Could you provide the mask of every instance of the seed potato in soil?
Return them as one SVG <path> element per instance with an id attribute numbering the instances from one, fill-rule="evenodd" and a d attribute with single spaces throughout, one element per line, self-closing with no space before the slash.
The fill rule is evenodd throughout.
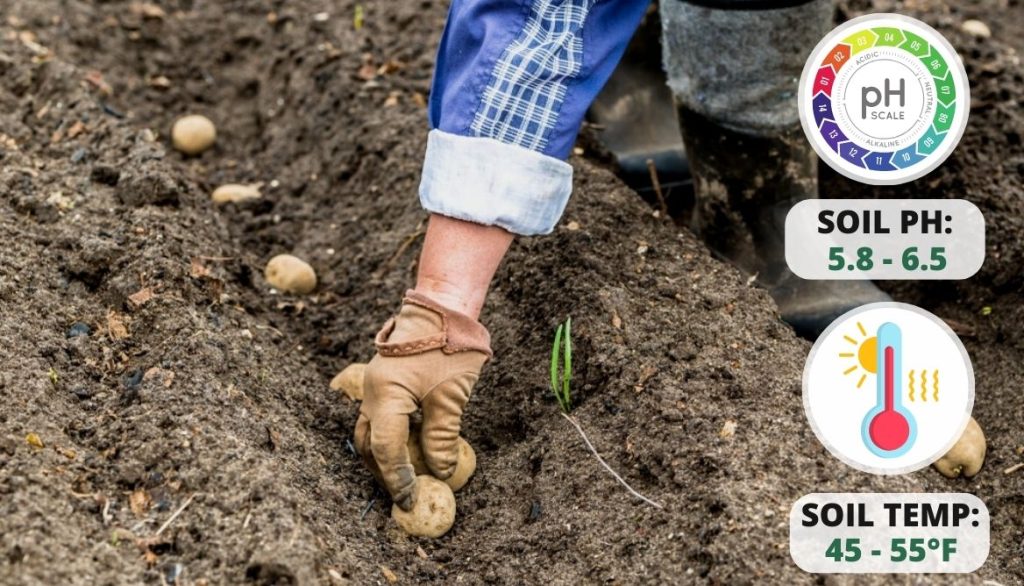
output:
<path id="1" fill-rule="evenodd" d="M 931 468 L 898 478 L 863 475 L 830 456 L 814 437 L 802 413 L 800 377 L 809 345 L 780 320 L 769 295 L 713 256 L 687 229 L 659 219 L 589 147 L 573 158 L 575 194 L 552 236 L 518 239 L 497 276 L 482 319 L 492 333 L 495 356 L 474 390 L 462 431 L 479 458 L 476 474 L 460 493 L 453 529 L 440 539 L 408 538 L 390 518 L 390 503 L 348 444 L 359 408 L 328 385 L 342 366 L 371 359 L 373 335 L 412 284 L 425 216 L 415 196 L 426 135 L 424 102 L 446 8 L 444 2 L 362 2 L 362 26 L 356 31 L 354 1 L 121 1 L 0 0 L 0 375 L 0 584 L 156 584 L 172 581 L 215 584 L 522 583 L 898 584 L 1015 584 L 1024 579 L 1024 471 L 1002 472 L 1022 460 L 1024 408 L 1024 255 L 1022 7 L 1016 2 L 843 2 L 836 18 L 895 9 L 923 19 L 948 37 L 964 58 L 972 85 L 972 116 L 961 145 L 939 170 L 903 187 L 877 191 L 822 170 L 822 191 L 832 197 L 965 197 L 983 209 L 988 227 L 988 258 L 980 273 L 966 282 L 884 283 L 897 299 L 916 303 L 955 323 L 977 365 L 976 417 L 989 443 L 984 468 L 973 478 L 947 479 Z M 788 557 L 788 510 L 808 491 L 968 491 L 984 499 L 992 515 L 992 550 L 987 564 L 974 576 L 818 577 L 802 573 Z M 552 332 L 569 314 L 573 317 L 575 414 L 603 457 L 638 490 L 666 507 L 659 511 L 633 498 L 597 463 L 550 397 L 547 368 Z M 318 289 L 307 295 L 270 294 L 262 272 L 267 259 L 286 252 L 317 267 Z M 195 158 L 174 150 L 167 132 L 183 112 L 201 112 L 217 123 L 217 146 Z M 262 184 L 262 199 L 217 208 L 208 194 L 225 184 Z M 960 30 L 968 19 L 984 20 L 993 33 L 986 39 Z M 736 422 L 732 436 L 719 437 L 725 421 Z"/>

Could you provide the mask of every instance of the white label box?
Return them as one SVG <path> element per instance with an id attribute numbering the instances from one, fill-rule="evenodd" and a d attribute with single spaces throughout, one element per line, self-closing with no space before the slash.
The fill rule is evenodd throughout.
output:
<path id="1" fill-rule="evenodd" d="M 985 225 L 982 213 L 974 204 L 962 199 L 906 199 L 874 200 L 846 199 L 824 200 L 803 200 L 790 209 L 785 222 L 785 253 L 788 266 L 799 277 L 811 280 L 861 280 L 865 279 L 918 280 L 957 280 L 969 278 L 981 268 L 985 257 Z"/>
<path id="2" fill-rule="evenodd" d="M 988 557 L 990 546 L 990 517 L 986 505 L 976 496 L 966 493 L 813 493 L 800 498 L 790 511 L 790 554 L 797 566 L 810 573 L 970 573 L 981 567 Z"/>

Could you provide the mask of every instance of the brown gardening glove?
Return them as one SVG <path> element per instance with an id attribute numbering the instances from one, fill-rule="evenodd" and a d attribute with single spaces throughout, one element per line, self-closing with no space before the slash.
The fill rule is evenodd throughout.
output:
<path id="1" fill-rule="evenodd" d="M 414 503 L 416 477 L 407 446 L 410 429 L 410 416 L 420 407 L 423 412 L 420 440 L 426 465 L 433 475 L 442 480 L 452 475 L 457 462 L 457 448 L 462 412 L 483 365 L 491 356 L 489 333 L 479 322 L 463 314 L 443 307 L 422 294 L 410 290 L 406 294 L 399 314 L 387 322 L 376 337 L 377 354 L 367 365 L 363 387 L 364 395 L 355 431 L 355 445 L 374 475 L 388 490 L 396 504 L 404 510 L 410 510 Z"/>

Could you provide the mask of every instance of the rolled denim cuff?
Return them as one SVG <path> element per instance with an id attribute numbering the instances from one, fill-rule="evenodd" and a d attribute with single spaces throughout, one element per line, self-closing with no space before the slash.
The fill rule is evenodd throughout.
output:
<path id="1" fill-rule="evenodd" d="M 518 235 L 534 235 L 550 233 L 562 215 L 572 189 L 572 167 L 564 161 L 521 147 L 506 144 L 490 138 L 461 136 L 434 129 L 429 134 L 419 193 L 422 206 L 432 213 L 485 225 L 495 225 Z"/>

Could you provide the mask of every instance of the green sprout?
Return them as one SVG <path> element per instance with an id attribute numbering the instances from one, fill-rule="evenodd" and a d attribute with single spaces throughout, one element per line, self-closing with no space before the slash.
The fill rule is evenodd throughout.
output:
<path id="1" fill-rule="evenodd" d="M 364 8 L 362 4 L 356 4 L 354 10 L 353 19 L 353 23 L 354 29 L 358 31 L 362 29 L 364 24 L 365 19 L 365 15 Z"/>
<path id="2" fill-rule="evenodd" d="M 562 411 L 567 414 L 571 411 L 572 406 L 571 401 L 570 388 L 572 373 L 571 316 L 564 323 L 560 324 L 556 331 L 552 349 L 550 374 L 551 378 L 551 388 Z M 562 363 L 561 374 L 559 370 L 559 360 L 561 356 Z"/>
<path id="3" fill-rule="evenodd" d="M 550 365 L 551 389 L 555 396 L 562 411 L 561 415 L 572 425 L 582 438 L 584 443 L 600 464 L 606 470 L 633 495 L 654 507 L 662 509 L 663 505 L 646 497 L 637 491 L 613 469 L 607 463 L 596 450 L 582 427 L 575 417 L 569 414 L 572 408 L 570 390 L 572 375 L 571 317 L 568 317 L 564 323 L 559 325 L 555 333 Z"/>

